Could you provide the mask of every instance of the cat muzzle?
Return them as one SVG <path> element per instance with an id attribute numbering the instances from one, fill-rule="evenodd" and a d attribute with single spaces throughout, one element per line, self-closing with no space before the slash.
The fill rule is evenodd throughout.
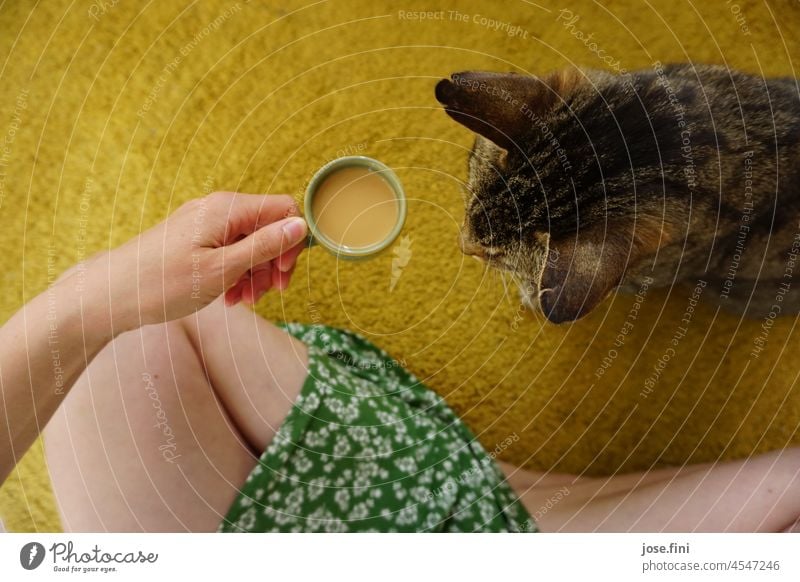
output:
<path id="1" fill-rule="evenodd" d="M 468 241 L 463 235 L 459 235 L 459 247 L 463 254 L 468 255 L 480 260 L 486 260 L 486 249 L 480 245 Z"/>

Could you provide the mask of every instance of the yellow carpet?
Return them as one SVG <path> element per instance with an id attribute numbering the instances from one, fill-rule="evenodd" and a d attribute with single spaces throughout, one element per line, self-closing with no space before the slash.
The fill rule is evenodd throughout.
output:
<path id="1" fill-rule="evenodd" d="M 798 371 L 795 319 L 783 319 L 770 330 L 767 350 L 756 360 L 749 355 L 761 327 L 699 307 L 670 361 L 660 365 L 688 305 L 685 293 L 649 292 L 632 332 L 620 346 L 614 342 L 632 307 L 632 299 L 621 295 L 575 326 L 553 327 L 519 310 L 516 290 L 506 293 L 501 278 L 460 255 L 455 242 L 463 210 L 460 192 L 471 135 L 440 112 L 432 94 L 436 79 L 462 69 L 523 70 L 538 73 L 566 65 L 635 69 L 660 61 L 704 60 L 771 75 L 790 74 L 800 61 L 800 3 L 783 1 L 683 2 L 677 0 L 570 2 L 571 18 L 551 2 L 280 2 L 121 2 L 5 2 L 0 13 L 0 87 L 0 202 L 3 293 L 0 303 L 2 321 L 47 286 L 49 248 L 59 271 L 89 253 L 123 241 L 166 216 L 176 205 L 209 189 L 300 193 L 307 179 L 324 161 L 345 153 L 366 153 L 395 167 L 411 198 L 406 233 L 411 256 L 392 290 L 392 253 L 367 263 L 339 263 L 316 248 L 303 258 L 290 294 L 265 298 L 257 309 L 269 317 L 324 322 L 361 331 L 404 361 L 461 412 L 489 449 L 511 437 L 503 458 L 533 467 L 602 474 L 670 464 L 738 457 L 799 442 L 800 390 L 794 388 Z M 59 528 L 41 450 L 37 444 L 0 491 L 0 513 L 11 531 L 50 531 Z M 444 11 L 420 22 L 408 14 L 414 10 Z M 649 395 L 644 382 L 658 377 Z M 604 357 L 608 368 L 598 380 Z"/>

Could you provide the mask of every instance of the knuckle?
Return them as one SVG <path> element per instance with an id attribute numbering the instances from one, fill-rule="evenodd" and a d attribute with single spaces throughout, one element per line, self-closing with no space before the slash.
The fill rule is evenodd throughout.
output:
<path id="1" fill-rule="evenodd" d="M 202 209 L 217 208 L 222 198 L 220 195 L 221 193 L 214 192 L 206 195 L 190 199 L 183 203 L 179 209 L 195 212 Z"/>
<path id="2" fill-rule="evenodd" d="M 182 203 L 178 208 L 178 210 L 189 211 L 196 209 L 198 205 L 199 199 L 197 198 L 192 198 Z"/>
<path id="3" fill-rule="evenodd" d="M 211 259 L 205 267 L 205 272 L 208 276 L 200 280 L 201 282 L 214 285 L 218 282 L 222 285 L 233 265 L 233 262 L 230 257 L 225 257 L 223 252 L 215 252 Z M 222 251 L 222 249 L 217 249 L 217 251 Z"/>
<path id="4" fill-rule="evenodd" d="M 231 194 L 224 192 L 212 192 L 199 199 L 199 205 L 212 211 L 221 211 L 230 204 L 231 198 Z"/>
<path id="5" fill-rule="evenodd" d="M 223 192 L 216 191 L 205 195 L 202 199 L 209 205 L 218 205 L 224 201 L 228 198 L 227 194 Z"/>
<path id="6" fill-rule="evenodd" d="M 279 254 L 281 247 L 283 238 L 281 229 L 269 229 L 269 232 L 265 232 L 263 236 L 257 239 L 255 252 L 260 256 L 265 257 Z"/>

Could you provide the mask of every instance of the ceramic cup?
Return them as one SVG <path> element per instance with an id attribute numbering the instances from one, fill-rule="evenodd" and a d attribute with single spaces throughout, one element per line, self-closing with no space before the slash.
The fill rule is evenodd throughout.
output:
<path id="1" fill-rule="evenodd" d="M 366 156 L 348 156 L 333 160 L 319 169 L 310 181 L 306 189 L 304 203 L 304 211 L 309 230 L 308 246 L 318 245 L 338 257 L 351 260 L 360 260 L 373 257 L 385 250 L 395 241 L 403 228 L 407 212 L 407 204 L 405 194 L 401 183 L 397 176 L 388 166 L 377 160 Z M 398 207 L 397 221 L 392 229 L 383 240 L 366 247 L 352 248 L 338 244 L 326 237 L 318 228 L 312 210 L 312 204 L 315 193 L 319 187 L 328 176 L 335 172 L 347 167 L 365 167 L 373 172 L 377 172 L 391 187 L 395 195 Z"/>

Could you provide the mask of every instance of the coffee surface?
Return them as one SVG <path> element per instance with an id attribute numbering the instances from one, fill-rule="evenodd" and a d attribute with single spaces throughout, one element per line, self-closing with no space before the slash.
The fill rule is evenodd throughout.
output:
<path id="1" fill-rule="evenodd" d="M 318 230 L 327 238 L 338 246 L 354 249 L 365 248 L 385 240 L 389 235 L 397 222 L 399 209 L 395 193 L 391 186 L 380 174 L 365 167 L 348 167 L 333 172 L 326 177 L 318 187 L 312 200 L 311 208 Z"/>

